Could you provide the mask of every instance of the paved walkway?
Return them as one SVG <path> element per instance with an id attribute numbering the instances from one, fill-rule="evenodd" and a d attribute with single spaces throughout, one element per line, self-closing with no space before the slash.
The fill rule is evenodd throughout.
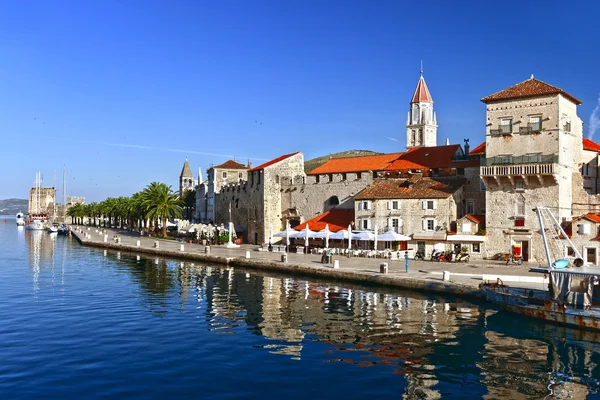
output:
<path id="1" fill-rule="evenodd" d="M 332 264 L 325 265 L 320 262 L 321 255 L 287 253 L 287 263 L 282 262 L 282 253 L 257 251 L 257 245 L 242 245 L 238 248 L 230 249 L 223 245 L 210 246 L 210 254 L 206 254 L 206 246 L 144 236 L 126 231 L 72 226 L 73 232 L 83 245 L 142 252 L 171 257 L 193 259 L 245 266 L 251 268 L 292 272 L 356 281 L 363 283 L 390 285 L 418 290 L 422 289 L 437 292 L 443 292 L 480 297 L 479 284 L 484 280 L 494 281 L 498 278 L 512 286 L 541 289 L 547 288 L 547 282 L 542 274 L 529 272 L 529 268 L 538 265 L 508 265 L 504 262 L 487 260 L 480 260 L 463 263 L 421 261 L 409 260 L 407 273 L 405 260 L 395 260 L 355 257 L 334 256 L 334 260 L 339 261 L 339 269 L 334 269 Z M 388 263 L 388 272 L 384 274 L 380 272 L 380 264 L 384 262 Z M 443 281 L 443 271 L 449 272 L 449 280 Z M 113 239 L 115 235 L 120 239 L 118 243 Z M 108 239 L 104 243 L 105 233 Z"/>

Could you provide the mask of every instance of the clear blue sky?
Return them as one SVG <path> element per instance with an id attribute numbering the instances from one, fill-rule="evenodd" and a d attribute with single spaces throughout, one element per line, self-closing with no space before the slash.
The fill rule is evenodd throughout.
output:
<path id="1" fill-rule="evenodd" d="M 0 92 L 1 172 L 0 199 L 12 197 L 25 198 L 40 169 L 47 184 L 52 184 L 54 170 L 61 190 L 63 164 L 67 165 L 67 194 L 85 196 L 88 202 L 135 193 L 154 180 L 178 187 L 178 178 L 186 156 L 194 172 L 230 159 L 257 164 L 284 154 L 301 150 L 307 159 L 354 148 L 389 152 L 405 150 L 405 123 L 408 105 L 418 79 L 421 59 L 438 118 L 438 145 L 447 139 L 456 144 L 470 137 L 472 147 L 484 140 L 484 106 L 480 98 L 529 78 L 532 73 L 537 78 L 562 88 L 583 101 L 579 109 L 586 137 L 593 112 L 598 105 L 600 89 L 600 39 L 598 2 L 530 1 L 281 1 L 136 1 L 114 0 L 90 1 L 0 1 Z"/>

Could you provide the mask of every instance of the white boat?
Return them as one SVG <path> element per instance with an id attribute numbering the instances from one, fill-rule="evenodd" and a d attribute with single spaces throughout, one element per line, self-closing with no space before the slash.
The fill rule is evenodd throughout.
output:
<path id="1" fill-rule="evenodd" d="M 549 276 L 548 290 L 538 290 L 526 288 L 509 287 L 500 281 L 482 284 L 482 288 L 488 301 L 495 303 L 512 312 L 549 322 L 553 322 L 575 327 L 600 331 L 600 267 L 583 267 L 583 259 L 558 222 L 547 207 L 538 207 L 537 211 L 548 262 L 548 267 L 533 268 L 532 271 L 541 272 Z M 577 255 L 574 260 L 560 259 L 553 259 L 550 249 L 549 239 L 557 241 L 566 240 Z"/>
<path id="2" fill-rule="evenodd" d="M 18 212 L 16 215 L 16 225 L 19 226 L 24 226 L 25 224 L 24 214 L 22 212 Z"/>
<path id="3" fill-rule="evenodd" d="M 31 230 L 42 230 L 46 229 L 44 222 L 44 221 L 37 219 L 29 221 L 29 223 L 25 225 L 26 229 Z"/>
<path id="4" fill-rule="evenodd" d="M 53 225 L 49 225 L 46 229 L 47 229 L 47 232 L 52 233 L 57 233 L 59 229 L 58 226 L 59 225 L 54 224 Z"/>

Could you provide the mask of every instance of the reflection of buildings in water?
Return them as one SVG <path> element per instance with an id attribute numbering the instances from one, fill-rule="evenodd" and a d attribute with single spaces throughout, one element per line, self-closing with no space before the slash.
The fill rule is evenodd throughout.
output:
<path id="1" fill-rule="evenodd" d="M 34 292 L 37 293 L 39 289 L 39 281 L 42 268 L 49 268 L 51 274 L 52 284 L 54 284 L 54 273 L 55 257 L 56 235 L 50 234 L 44 231 L 26 230 L 24 232 L 28 250 L 28 257 L 29 265 L 32 271 L 33 285 Z"/>
<path id="2" fill-rule="evenodd" d="M 304 338 L 304 333 L 301 329 L 290 326 L 290 318 L 285 318 L 284 311 L 288 306 L 288 301 L 291 291 L 289 279 L 279 279 L 270 277 L 263 279 L 262 301 L 262 313 L 263 319 L 259 324 L 262 333 L 267 339 L 272 340 L 294 343 L 293 345 L 282 344 L 268 346 L 274 349 L 272 352 L 276 354 L 282 354 L 290 356 L 294 359 L 300 359 L 302 347 L 302 341 Z"/>
<path id="3" fill-rule="evenodd" d="M 486 316 L 487 329 L 484 334 L 487 341 L 484 347 L 483 358 L 477 365 L 481 370 L 488 392 L 485 399 L 507 398 L 550 398 L 554 399 L 573 398 L 585 398 L 589 391 L 587 386 L 570 378 L 581 374 L 574 371 L 588 371 L 588 375 L 591 379 L 597 360 L 597 356 L 595 351 L 577 346 L 567 339 L 571 334 L 582 335 L 578 340 L 584 339 L 587 332 L 521 319 L 507 321 L 494 311 L 487 311 Z M 589 333 L 592 337 L 590 343 L 595 343 L 597 338 L 595 333 Z M 528 331 L 533 327 L 536 331 Z"/>

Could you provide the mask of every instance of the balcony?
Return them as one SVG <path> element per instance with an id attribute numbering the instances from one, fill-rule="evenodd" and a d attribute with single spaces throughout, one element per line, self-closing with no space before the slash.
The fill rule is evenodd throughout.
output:
<path id="1" fill-rule="evenodd" d="M 508 136 L 512 135 L 512 124 L 510 125 L 499 125 L 498 129 L 490 129 L 490 135 L 493 136 Z"/>
<path id="2" fill-rule="evenodd" d="M 485 158 L 481 158 L 481 163 L 480 174 L 486 185 L 494 183 L 501 184 L 502 180 L 508 180 L 512 185 L 516 187 L 516 182 L 515 178 L 521 178 L 525 184 L 529 184 L 530 178 L 537 179 L 540 184 L 544 184 L 544 177 L 553 177 L 554 183 L 558 182 L 558 155 L 539 155 L 512 156 L 500 156 Z"/>
<path id="3" fill-rule="evenodd" d="M 541 123 L 528 123 L 527 126 L 521 127 L 519 127 L 519 134 L 532 134 L 541 133 L 542 129 Z"/>

